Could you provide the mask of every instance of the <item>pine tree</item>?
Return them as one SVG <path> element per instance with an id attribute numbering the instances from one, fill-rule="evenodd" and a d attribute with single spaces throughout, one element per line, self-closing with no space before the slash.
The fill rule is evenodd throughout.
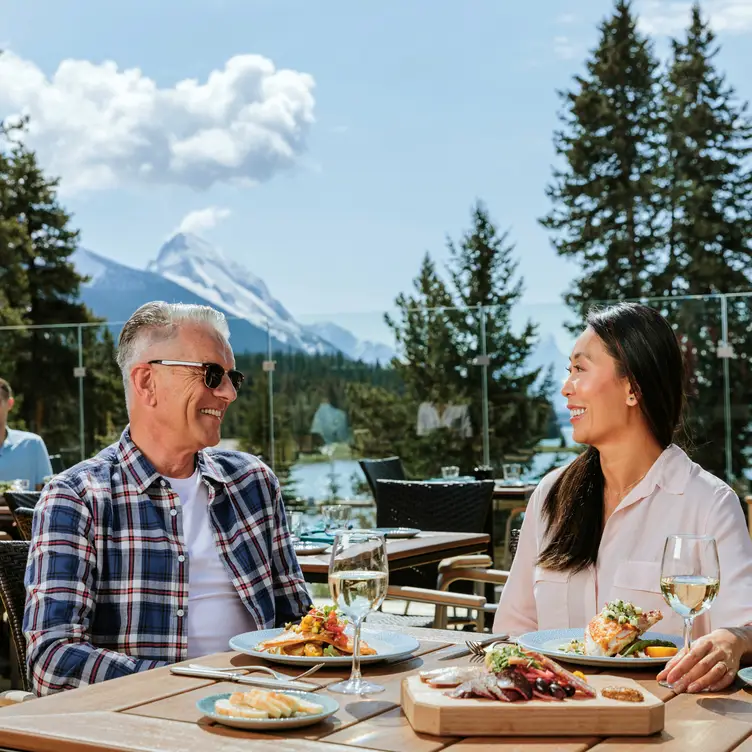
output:
<path id="1" fill-rule="evenodd" d="M 499 233 L 481 202 L 473 207 L 471 229 L 456 243 L 449 239 L 449 285 L 440 278 L 432 261 L 426 256 L 414 284 L 415 294 L 397 297 L 398 315 L 385 318 L 394 333 L 400 355 L 393 366 L 406 385 L 409 425 L 403 426 L 403 458 L 414 475 L 436 474 L 442 465 L 457 464 L 467 473 L 482 460 L 483 424 L 482 358 L 488 357 L 488 391 L 490 458 L 497 465 L 510 453 L 528 453 L 544 433 L 549 406 L 545 389 L 535 386 L 540 373 L 526 369 L 525 364 L 536 342 L 536 328 L 530 321 L 518 335 L 511 328 L 511 310 L 522 294 L 522 280 L 516 278 L 517 263 L 506 233 Z M 468 405 L 472 435 L 446 427 L 416 438 L 417 407 L 426 401 L 435 404 L 441 412 L 448 403 Z M 485 356 L 481 333 L 485 325 Z"/>
<path id="2" fill-rule="evenodd" d="M 655 262 L 657 209 L 654 203 L 656 187 L 655 180 L 660 152 L 660 109 L 658 65 L 649 40 L 638 32 L 630 0 L 617 0 L 613 15 L 601 23 L 599 44 L 586 64 L 586 75 L 576 77 L 573 90 L 559 93 L 565 109 L 559 116 L 564 128 L 554 133 L 555 148 L 564 165 L 554 171 L 554 180 L 546 191 L 554 206 L 541 223 L 553 232 L 553 244 L 558 254 L 579 262 L 580 272 L 565 300 L 581 319 L 592 303 L 619 298 L 639 298 L 650 291 L 650 274 Z"/>
<path id="3" fill-rule="evenodd" d="M 85 450 L 90 455 L 109 445 L 118 439 L 128 420 L 123 391 L 122 377 L 115 359 L 116 350 L 113 336 L 108 327 L 88 327 L 83 330 L 84 361 L 86 369 L 84 384 Z"/>
<path id="4" fill-rule="evenodd" d="M 35 155 L 18 142 L 10 144 L 5 165 L 5 172 L 0 178 L 7 186 L 7 200 L 2 208 L 5 218 L 16 222 L 28 242 L 18 249 L 17 259 L 23 271 L 27 283 L 25 323 L 33 326 L 88 322 L 89 315 L 84 306 L 77 300 L 80 280 L 69 260 L 76 246 L 77 234 L 69 229 L 70 216 L 57 204 L 56 182 L 47 178 L 38 166 Z M 17 360 L 13 378 L 24 397 L 19 413 L 30 430 L 41 433 L 51 440 L 53 446 L 71 442 L 72 427 L 77 425 L 71 399 L 76 387 L 73 371 L 75 364 L 76 331 L 73 327 L 52 329 L 33 329 L 28 332 L 26 350 Z M 51 437 L 45 428 L 61 419 L 70 421 L 67 436 L 59 430 Z M 50 389 L 52 373 L 55 389 Z"/>
<path id="5" fill-rule="evenodd" d="M 722 339 L 720 299 L 686 300 L 682 296 L 749 291 L 751 279 L 752 193 L 749 158 L 752 154 L 752 129 L 745 109 L 715 67 L 716 48 L 713 35 L 695 4 L 685 40 L 672 42 L 673 56 L 666 76 L 660 76 L 648 40 L 636 31 L 636 21 L 626 0 L 617 0 L 613 16 L 602 24 L 600 44 L 587 64 L 588 78 L 579 78 L 576 90 L 564 96 L 568 106 L 564 131 L 554 134 L 557 151 L 566 161 L 547 194 L 556 204 L 542 224 L 553 231 L 556 251 L 580 261 L 581 273 L 566 301 L 581 316 L 591 304 L 622 299 L 652 298 L 678 331 L 690 372 L 690 446 L 694 460 L 723 478 L 725 471 L 724 365 L 716 350 Z M 735 404 L 731 415 L 733 475 L 738 476 L 746 465 L 745 448 L 749 444 L 752 379 L 750 372 L 752 317 L 748 301 L 740 299 L 728 305 L 729 341 L 737 356 L 728 363 Z"/>
<path id="6" fill-rule="evenodd" d="M 20 397 L 13 416 L 15 421 L 42 435 L 51 451 L 69 450 L 68 459 L 79 459 L 79 407 L 78 384 L 73 371 L 78 362 L 78 327 L 60 325 L 96 322 L 79 298 L 79 288 L 84 279 L 76 273 L 70 258 L 77 245 L 78 233 L 70 227 L 71 218 L 57 200 L 57 181 L 46 176 L 37 161 L 36 155 L 23 144 L 25 122 L 11 126 L 3 126 L 0 136 L 0 254 L 4 263 L 0 276 L 0 316 L 29 328 L 14 334 L 10 356 L 4 355 L 4 376 L 10 380 Z M 85 449 L 95 450 L 101 442 L 95 437 L 104 435 L 98 420 L 122 419 L 123 411 L 114 406 L 122 401 L 122 388 L 114 377 L 114 347 L 111 336 L 90 333 L 88 355 L 93 359 L 92 384 L 86 384 L 86 394 L 91 404 L 87 416 Z M 97 410 L 106 405 L 101 414 Z"/>
<path id="7" fill-rule="evenodd" d="M 21 260 L 28 253 L 30 242 L 28 236 L 14 218 L 5 213 L 12 196 L 12 187 L 7 180 L 0 180 L 0 327 L 16 327 L 23 324 L 28 301 L 28 283 Z M 9 378 L 14 368 L 18 352 L 22 351 L 25 333 L 21 330 L 9 329 L 0 330 L 0 375 Z M 9 169 L 9 161 L 7 155 L 0 148 L 0 175 L 5 175 Z M 0 138 L 6 138 L 14 133 L 16 129 L 0 123 Z"/>
<path id="8" fill-rule="evenodd" d="M 745 103 L 738 102 L 734 91 L 714 65 L 719 49 L 697 3 L 692 9 L 690 26 L 683 40 L 672 40 L 672 58 L 664 85 L 665 121 L 665 163 L 662 171 L 665 212 L 665 267 L 654 278 L 655 295 L 703 295 L 749 291 L 752 284 L 752 167 L 752 126 Z M 720 476 L 725 476 L 725 420 L 722 395 L 725 388 L 723 363 L 717 356 L 717 346 L 722 339 L 721 306 L 718 299 L 666 302 L 663 309 L 680 330 L 691 365 L 690 392 L 690 428 L 696 446 L 693 457 L 705 467 Z M 752 314 L 749 301 L 742 299 L 728 303 L 729 342 L 736 353 L 728 365 L 734 403 L 731 418 L 733 475 L 739 476 L 747 463 L 745 451 L 751 437 L 749 405 L 752 400 L 752 375 L 749 368 L 752 355 Z"/>
<path id="9" fill-rule="evenodd" d="M 752 124 L 747 113 L 747 105 L 738 103 L 733 88 L 727 85 L 724 76 L 715 67 L 714 60 L 718 53 L 714 35 L 702 18 L 699 4 L 692 8 L 691 23 L 684 41 L 672 40 L 672 60 L 664 85 L 666 157 L 664 166 L 667 228 L 665 268 L 654 280 L 654 291 L 658 296 L 682 293 L 698 295 L 749 289 L 752 228 L 752 171 L 748 162 L 752 152 Z"/>

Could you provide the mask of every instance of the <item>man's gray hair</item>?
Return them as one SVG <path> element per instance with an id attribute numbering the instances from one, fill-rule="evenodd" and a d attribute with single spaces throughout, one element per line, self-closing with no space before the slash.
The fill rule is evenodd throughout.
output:
<path id="1" fill-rule="evenodd" d="M 117 359 L 123 378 L 127 407 L 129 403 L 129 388 L 130 374 L 133 367 L 141 358 L 145 350 L 153 344 L 170 340 L 176 336 L 180 327 L 187 324 L 203 324 L 214 328 L 224 339 L 229 341 L 230 335 L 229 327 L 223 313 L 209 306 L 193 304 L 169 303 L 162 301 L 154 301 L 145 304 L 135 311 L 122 329 L 118 340 Z"/>

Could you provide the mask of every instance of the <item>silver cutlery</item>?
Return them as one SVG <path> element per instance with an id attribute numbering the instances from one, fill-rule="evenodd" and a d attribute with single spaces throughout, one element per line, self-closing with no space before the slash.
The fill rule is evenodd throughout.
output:
<path id="1" fill-rule="evenodd" d="M 449 660 L 468 655 L 472 655 L 474 660 L 485 656 L 485 651 L 482 649 L 493 643 L 506 641 L 510 638 L 508 634 L 491 635 L 479 641 L 466 641 L 465 645 L 442 650 L 438 658 L 440 660 Z"/>
<path id="2" fill-rule="evenodd" d="M 171 674 L 232 682 L 240 684 L 263 687 L 273 689 L 281 689 L 305 691 L 316 691 L 324 686 L 309 682 L 275 678 L 271 676 L 267 678 L 256 676 L 251 676 L 244 673 L 223 671 L 205 668 L 201 669 L 191 668 L 184 666 L 170 666 Z"/>
<path id="3" fill-rule="evenodd" d="M 245 671 L 249 673 L 260 672 L 268 673 L 276 679 L 282 681 L 297 681 L 313 674 L 323 667 L 324 663 L 317 664 L 300 674 L 292 677 L 274 670 L 266 666 L 261 665 L 241 666 L 216 667 L 195 663 L 189 663 L 187 667 L 192 669 L 227 672 L 232 672 Z"/>

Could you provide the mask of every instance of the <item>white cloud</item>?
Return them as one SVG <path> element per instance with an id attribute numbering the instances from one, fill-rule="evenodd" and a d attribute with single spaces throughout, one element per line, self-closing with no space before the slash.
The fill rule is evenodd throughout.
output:
<path id="1" fill-rule="evenodd" d="M 643 0 L 636 6 L 639 16 L 641 29 L 652 34 L 680 36 L 689 27 L 692 4 L 692 0 Z M 719 32 L 744 33 L 752 32 L 752 0 L 705 0 L 702 5 L 703 18 L 709 18 L 714 31 Z"/>
<path id="2" fill-rule="evenodd" d="M 0 55 L 0 118 L 26 113 L 31 116 L 29 141 L 38 151 L 48 170 L 62 176 L 66 191 L 108 188 L 122 183 L 139 182 L 186 185 L 199 189 L 226 182 L 255 183 L 265 181 L 281 170 L 295 166 L 306 147 L 306 136 L 314 121 L 314 80 L 308 73 L 276 68 L 271 60 L 255 54 L 231 57 L 221 70 L 212 70 L 203 83 L 189 78 L 164 89 L 138 69 L 119 70 L 114 61 L 97 64 L 81 60 L 64 60 L 49 78 L 33 63 L 8 52 Z"/>
<path id="3" fill-rule="evenodd" d="M 556 19 L 556 24 L 566 25 L 574 23 L 576 20 L 576 15 L 569 13 L 564 13 L 559 15 Z"/>
<path id="4" fill-rule="evenodd" d="M 214 227 L 220 222 L 230 216 L 230 210 L 222 207 L 211 206 L 206 208 L 188 213 L 181 221 L 175 232 L 200 234 Z"/>
<path id="5" fill-rule="evenodd" d="M 559 59 L 566 60 L 574 59 L 578 53 L 578 49 L 567 36 L 560 35 L 555 37 L 553 47 L 554 53 Z"/>

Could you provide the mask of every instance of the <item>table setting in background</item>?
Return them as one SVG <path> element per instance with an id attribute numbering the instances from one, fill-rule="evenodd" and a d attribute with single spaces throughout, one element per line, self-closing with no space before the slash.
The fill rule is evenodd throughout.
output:
<path id="1" fill-rule="evenodd" d="M 354 529 L 354 524 L 351 520 L 352 511 L 349 506 L 341 504 L 321 505 L 322 526 L 315 526 L 311 529 L 305 529 L 306 517 L 303 512 L 295 511 L 288 513 L 289 528 L 292 536 L 295 553 L 300 556 L 313 555 L 330 552 L 338 531 Z M 373 527 L 366 529 L 383 534 L 386 538 L 401 539 L 415 538 L 421 532 L 418 528 L 398 527 Z"/>

